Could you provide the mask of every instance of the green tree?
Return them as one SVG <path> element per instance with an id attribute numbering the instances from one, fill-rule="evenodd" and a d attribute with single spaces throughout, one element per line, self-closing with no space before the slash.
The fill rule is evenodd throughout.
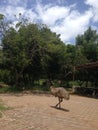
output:
<path id="1" fill-rule="evenodd" d="M 6 32 L 10 27 L 10 26 L 12 23 L 10 20 L 6 20 L 6 17 L 2 14 L 0 14 L 0 39 L 4 36 Z"/>
<path id="2" fill-rule="evenodd" d="M 76 38 L 76 47 L 81 50 L 81 54 L 82 54 L 84 58 L 83 58 L 85 62 L 82 62 L 81 64 L 93 62 L 96 62 L 98 59 L 98 35 L 96 30 L 93 30 L 90 26 L 84 33 L 83 35 L 78 35 Z M 79 70 L 78 75 L 78 79 L 79 79 L 85 82 L 86 80 L 86 86 L 88 86 L 88 83 L 91 82 L 91 85 L 94 81 L 96 85 L 97 84 L 98 84 L 96 73 L 98 73 L 98 72 L 97 68 L 93 68 L 92 70 L 92 68 L 88 69 L 86 68 L 84 71 L 81 67 L 81 70 Z"/>
<path id="3" fill-rule="evenodd" d="M 86 57 L 90 62 L 95 61 L 97 61 L 98 59 L 98 35 L 96 30 L 93 30 L 90 26 L 84 33 L 83 35 L 78 35 L 76 38 L 76 46 L 82 47 L 83 48 L 82 51 L 84 52 L 82 52 L 85 57 L 86 55 Z"/>

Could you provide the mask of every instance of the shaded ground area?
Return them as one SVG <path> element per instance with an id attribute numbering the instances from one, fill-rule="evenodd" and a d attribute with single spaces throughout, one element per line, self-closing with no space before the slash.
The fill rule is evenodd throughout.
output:
<path id="1" fill-rule="evenodd" d="M 15 95 L 7 94 L 2 94 L 1 93 L 0 98 L 5 104 L 11 108 L 11 109 L 4 111 L 3 116 L 4 117 L 0 118 L 0 130 L 66 130 L 98 130 L 98 99 L 95 99 L 77 96 L 71 95 L 71 99 L 68 101 L 64 100 L 64 101 L 62 104 L 62 109 L 60 110 L 55 108 L 54 106 L 57 102 L 58 99 L 50 95 L 44 95 L 24 94 L 19 94 Z"/>

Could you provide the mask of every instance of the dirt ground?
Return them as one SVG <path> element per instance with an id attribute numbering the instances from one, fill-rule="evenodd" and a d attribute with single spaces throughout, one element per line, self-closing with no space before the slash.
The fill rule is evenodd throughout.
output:
<path id="1" fill-rule="evenodd" d="M 0 118 L 0 130 L 98 130 L 98 99 L 96 99 L 84 97 L 72 95 L 69 101 L 64 100 L 62 104 L 62 109 L 57 109 L 54 107 L 55 105 L 58 101 L 58 99 L 49 94 L 45 95 L 39 94 L 40 95 L 30 94 L 0 94 L 0 98 L 4 103 L 6 105 L 9 107 L 10 107 L 10 109 L 3 112 L 3 116 L 4 117 Z"/>

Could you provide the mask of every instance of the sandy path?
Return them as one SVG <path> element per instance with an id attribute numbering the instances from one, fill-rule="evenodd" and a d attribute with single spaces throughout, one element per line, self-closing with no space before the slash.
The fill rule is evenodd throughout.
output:
<path id="1" fill-rule="evenodd" d="M 64 100 L 64 101 L 62 104 L 62 109 L 60 110 L 53 107 L 57 102 L 57 98 L 54 97 L 50 95 L 43 95 L 23 94 L 11 95 L 5 94 L 1 94 L 0 97 L 1 100 L 8 106 L 12 108 L 12 109 L 5 111 L 4 114 L 3 118 L 0 118 L 0 130 L 98 130 L 98 99 L 87 98 L 78 96 L 71 95 L 71 99 L 68 101 Z"/>

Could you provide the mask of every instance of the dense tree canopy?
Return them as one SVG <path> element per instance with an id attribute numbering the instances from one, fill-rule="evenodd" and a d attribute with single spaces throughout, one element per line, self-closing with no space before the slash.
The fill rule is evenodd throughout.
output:
<path id="1" fill-rule="evenodd" d="M 2 43 L 1 45 L 2 47 L 0 51 L 0 80 L 9 84 L 15 85 L 18 86 L 22 86 L 20 85 L 26 86 L 29 84 L 34 84 L 34 81 L 39 81 L 40 79 L 57 80 L 62 80 L 64 81 L 73 80 L 72 76 L 74 72 L 74 68 L 75 66 L 91 62 L 96 61 L 98 60 L 98 35 L 96 30 L 93 30 L 90 26 L 83 34 L 76 37 L 76 44 L 74 45 L 71 44 L 67 45 L 61 41 L 60 36 L 50 30 L 46 25 L 30 23 L 26 20 L 24 19 L 20 19 L 20 20 L 16 25 L 16 27 L 10 26 L 8 25 L 11 23 L 6 23 L 6 21 L 4 21 L 4 16 L 0 14 L 0 33 L 2 36 Z M 85 75 L 83 80 L 87 81 L 93 79 L 91 78 L 87 79 Z M 81 77 L 81 72 L 79 72 L 79 77 Z M 88 75 L 91 73 L 87 71 Z M 94 80 L 95 83 L 98 80 Z M 94 78 L 96 77 L 92 74 Z M 78 79 L 81 80 L 81 78 Z"/>
<path id="2" fill-rule="evenodd" d="M 78 35 L 76 38 L 76 46 L 78 46 L 78 48 L 82 48 L 82 52 L 86 57 L 89 61 L 90 62 L 97 61 L 98 59 L 98 36 L 97 31 L 92 29 L 90 26 L 84 33 L 83 35 Z"/>

